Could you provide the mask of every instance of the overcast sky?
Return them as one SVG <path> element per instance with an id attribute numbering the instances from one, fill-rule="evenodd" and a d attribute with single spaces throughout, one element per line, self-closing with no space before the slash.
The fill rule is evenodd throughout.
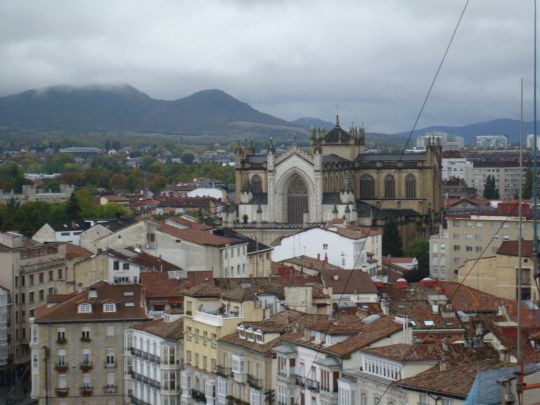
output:
<path id="1" fill-rule="evenodd" d="M 369 131 L 403 131 L 410 130 L 464 4 L 463 0 L 324 0 L 233 0 L 153 1 L 1 0 L 0 6 L 0 96 L 33 88 L 59 84 L 128 83 L 155 98 L 172 99 L 183 97 L 202 89 L 219 88 L 260 110 L 289 120 L 304 116 L 313 116 L 333 121 L 338 110 L 344 125 L 364 123 Z M 419 127 L 438 124 L 461 125 L 500 117 L 519 118 L 519 80 L 525 78 L 526 119 L 532 119 L 533 34 L 533 0 L 470 0 L 468 8 L 420 123 Z"/>

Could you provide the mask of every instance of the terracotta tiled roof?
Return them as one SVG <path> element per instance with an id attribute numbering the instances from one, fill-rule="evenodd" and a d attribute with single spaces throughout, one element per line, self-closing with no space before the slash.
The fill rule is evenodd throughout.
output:
<path id="1" fill-rule="evenodd" d="M 131 248 L 125 249 L 108 249 L 107 253 L 122 260 L 131 262 L 151 271 L 176 271 L 181 270 L 181 268 L 171 263 L 137 249 Z"/>
<path id="2" fill-rule="evenodd" d="M 509 364 L 500 362 L 497 358 L 474 363 L 473 362 L 446 370 L 440 370 L 439 366 L 434 367 L 413 377 L 400 380 L 394 383 L 397 386 L 438 394 L 462 398 L 466 398 L 471 389 L 473 383 L 478 372 L 490 370 L 503 367 L 513 367 Z"/>
<path id="3" fill-rule="evenodd" d="M 182 297 L 181 293 L 192 285 L 183 280 L 170 279 L 166 272 L 141 272 L 140 277 L 140 282 L 144 290 L 147 299 L 154 298 L 170 298 L 177 297 L 181 299 Z"/>
<path id="4" fill-rule="evenodd" d="M 143 290 L 141 285 L 113 285 L 103 281 L 99 281 L 82 292 L 73 294 L 70 298 L 54 305 L 46 304 L 36 309 L 35 318 L 35 323 L 56 323 L 89 322 L 138 320 L 146 319 Z M 92 307 L 92 312 L 88 313 L 82 313 L 78 312 L 78 306 L 83 303 L 89 303 Z M 116 303 L 116 312 L 104 312 L 103 307 L 104 303 Z M 97 293 L 97 297 L 93 298 L 89 296 L 93 288 Z"/>
<path id="5" fill-rule="evenodd" d="M 182 295 L 193 297 L 216 297 L 216 298 L 220 297 L 223 292 L 221 288 L 213 284 L 209 283 L 201 283 L 203 284 L 196 285 L 182 292 Z"/>
<path id="6" fill-rule="evenodd" d="M 496 359 L 499 355 L 495 350 L 487 346 L 476 348 L 469 348 L 462 344 L 448 344 L 444 346 L 440 344 L 396 344 L 373 348 L 363 348 L 361 352 L 392 360 L 402 362 L 413 362 L 417 361 L 438 362 L 443 358 L 449 367 L 456 367 L 465 363 L 470 362 L 482 361 L 488 359 Z"/>
<path id="7" fill-rule="evenodd" d="M 350 337 L 345 340 L 330 346 L 316 343 L 313 338 L 306 340 L 304 333 L 295 332 L 284 335 L 281 339 L 287 342 L 303 346 L 329 353 L 344 358 L 348 358 L 353 353 L 378 341 L 401 331 L 403 327 L 403 323 L 396 321 L 394 316 L 386 316 L 368 324 L 363 323 L 359 325 L 359 329 L 355 335 Z M 347 317 L 346 323 L 351 323 L 350 317 Z M 313 325 L 304 327 L 311 330 Z M 319 319 L 318 324 L 322 323 Z"/>
<path id="8" fill-rule="evenodd" d="M 360 270 L 321 270 L 320 275 L 324 285 L 327 287 L 331 287 L 333 295 L 344 294 L 375 294 L 379 293 L 370 276 L 367 272 Z"/>
<path id="9" fill-rule="evenodd" d="M 249 301 L 253 301 L 257 299 L 257 296 L 252 288 L 245 288 L 239 287 L 232 290 L 225 290 L 221 295 L 224 299 L 239 302 Z"/>
<path id="10" fill-rule="evenodd" d="M 171 322 L 166 322 L 162 319 L 157 319 L 159 320 L 154 320 L 140 323 L 132 326 L 133 329 L 140 330 L 165 339 L 172 340 L 176 340 L 183 339 L 183 319 L 179 319 Z"/>
<path id="11" fill-rule="evenodd" d="M 199 244 L 219 247 L 233 244 L 246 243 L 238 239 L 220 236 L 213 234 L 211 230 L 190 228 L 192 229 L 181 229 L 160 222 L 159 231 L 179 239 Z"/>
<path id="12" fill-rule="evenodd" d="M 327 261 L 314 258 L 307 256 L 303 255 L 301 256 L 292 258 L 284 260 L 280 263 L 287 265 L 294 265 L 304 267 L 310 269 L 317 270 L 328 269 L 341 270 L 342 268 L 329 263 Z"/>
<path id="13" fill-rule="evenodd" d="M 73 259 L 90 257 L 94 254 L 93 253 L 77 245 L 75 245 L 71 243 L 66 243 L 65 248 L 66 248 L 65 259 L 68 260 L 73 260 Z"/>
<path id="14" fill-rule="evenodd" d="M 514 256 L 519 256 L 518 245 L 518 241 L 503 241 L 497 251 L 497 254 L 501 255 Z M 522 256 L 527 257 L 534 257 L 533 245 L 532 241 L 528 240 L 522 240 Z"/>
<path id="15" fill-rule="evenodd" d="M 412 264 L 416 258 L 412 257 L 383 257 L 382 261 L 384 262 L 382 263 L 399 264 Z"/>
<path id="16" fill-rule="evenodd" d="M 191 229 L 208 230 L 212 229 L 212 227 L 208 225 L 199 222 L 195 220 L 185 216 L 175 216 L 168 218 L 168 220 L 187 227 Z"/>

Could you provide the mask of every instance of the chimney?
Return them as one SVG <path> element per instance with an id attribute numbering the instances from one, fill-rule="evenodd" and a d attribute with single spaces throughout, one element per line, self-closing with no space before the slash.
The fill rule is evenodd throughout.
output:
<path id="1" fill-rule="evenodd" d="M 447 338 L 443 338 L 442 340 L 441 338 L 441 342 L 442 350 L 446 352 L 447 350 L 448 352 L 448 347 Z"/>
<path id="2" fill-rule="evenodd" d="M 320 261 L 320 253 L 317 253 L 317 260 Z"/>
<path id="3" fill-rule="evenodd" d="M 96 298 L 98 297 L 97 290 L 95 287 L 90 287 L 89 294 L 88 293 L 88 298 Z"/>
<path id="4" fill-rule="evenodd" d="M 447 360 L 445 356 L 443 356 L 440 361 L 439 366 L 440 371 L 446 371 L 448 368 Z"/>

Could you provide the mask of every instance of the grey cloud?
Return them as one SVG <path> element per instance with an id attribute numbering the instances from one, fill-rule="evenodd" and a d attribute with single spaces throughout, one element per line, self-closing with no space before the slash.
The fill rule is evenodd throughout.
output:
<path id="1" fill-rule="evenodd" d="M 365 122 L 368 130 L 399 131 L 410 129 L 464 3 L 460 1 L 400 0 L 345 0 L 334 2 L 320 0 L 280 1 L 215 0 L 197 1 L 85 1 L 79 0 L 22 2 L 15 0 L 0 2 L 0 94 L 6 94 L 61 83 L 77 84 L 127 82 L 154 97 L 172 99 L 206 88 L 220 88 L 262 110 L 287 119 L 308 115 L 333 120 L 337 104 L 343 122 Z M 526 78 L 526 113 L 531 115 L 532 83 L 532 2 L 510 2 L 502 0 L 473 0 L 470 4 L 420 125 L 443 124 L 463 124 L 485 119 L 518 116 L 519 78 Z"/>

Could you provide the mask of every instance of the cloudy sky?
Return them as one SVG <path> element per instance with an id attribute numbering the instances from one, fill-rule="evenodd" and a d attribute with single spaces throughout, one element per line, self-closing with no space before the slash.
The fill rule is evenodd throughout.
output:
<path id="1" fill-rule="evenodd" d="M 0 8 L 0 96 L 33 88 L 59 84 L 129 83 L 155 98 L 171 99 L 180 98 L 202 89 L 219 88 L 263 111 L 288 120 L 309 115 L 333 121 L 338 110 L 343 123 L 364 123 L 368 130 L 389 132 L 410 130 L 464 4 L 464 0 L 287 0 L 124 1 L 120 0 L 1 0 Z M 459 125 L 502 117 L 519 118 L 519 80 L 525 78 L 526 119 L 532 117 L 533 27 L 533 0 L 470 0 L 466 13 L 419 125 Z"/>

